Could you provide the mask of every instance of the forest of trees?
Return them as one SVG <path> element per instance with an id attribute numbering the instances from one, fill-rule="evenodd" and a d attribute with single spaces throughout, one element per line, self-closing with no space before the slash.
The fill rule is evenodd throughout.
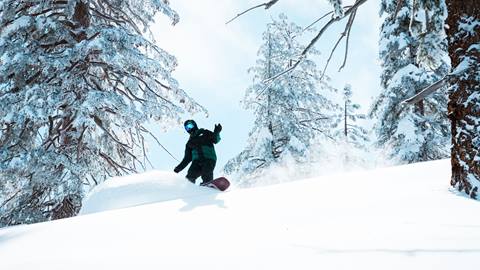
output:
<path id="1" fill-rule="evenodd" d="M 176 24 L 180 17 L 166 1 L 48 0 L 1 0 L 0 9 L 0 227 L 62 218 L 77 215 L 86 192 L 109 177 L 134 173 L 143 170 L 149 162 L 144 138 L 155 135 L 144 125 L 150 118 L 165 126 L 181 123 L 183 114 L 206 113 L 205 109 L 180 88 L 172 74 L 177 64 L 175 57 L 157 46 L 149 30 L 159 12 Z M 395 165 L 450 157 L 452 166 L 451 185 L 477 199 L 480 180 L 480 5 L 477 0 L 380 0 L 379 10 L 382 21 L 379 42 L 379 55 L 381 67 L 381 92 L 371 105 L 370 116 L 374 123 L 374 134 L 369 134 L 360 122 L 367 117 L 356 112 L 360 108 L 352 99 L 352 91 L 363 91 L 349 87 L 339 90 L 332 87 L 327 76 L 317 67 L 327 63 L 315 63 L 316 44 L 332 24 L 344 23 L 345 29 L 334 49 L 342 40 L 347 43 L 357 14 L 367 0 L 356 0 L 350 5 L 344 5 L 341 0 L 328 0 L 332 7 L 328 21 L 317 29 L 308 31 L 287 19 L 287 14 L 274 19 L 265 27 L 257 61 L 248 72 L 254 78 L 242 101 L 246 109 L 253 112 L 255 121 L 244 150 L 226 164 L 225 173 L 239 175 L 239 186 L 249 186 L 269 170 L 282 166 L 293 166 L 301 172 L 314 163 L 324 144 L 343 145 L 345 161 L 354 162 L 356 148 L 366 152 L 378 147 Z M 249 11 L 259 8 L 271 9 L 283 0 L 271 0 L 253 7 L 237 15 L 229 23 L 244 18 Z"/>
<path id="2" fill-rule="evenodd" d="M 476 0 L 427 0 L 423 1 L 407 0 L 381 0 L 380 13 L 384 15 L 379 46 L 383 69 L 382 84 L 384 90 L 372 106 L 371 116 L 375 117 L 377 141 L 376 145 L 385 149 L 396 162 L 405 163 L 437 159 L 450 155 L 452 166 L 451 185 L 464 192 L 472 198 L 477 198 L 477 193 L 480 186 L 480 83 L 479 53 L 480 6 Z M 302 62 L 303 58 L 314 46 L 330 26 L 347 18 L 345 33 L 350 31 L 356 13 L 361 11 L 361 6 L 368 0 L 356 0 L 352 5 L 343 6 L 342 0 L 328 0 L 334 8 L 334 14 L 329 21 L 325 23 L 291 66 L 279 74 L 272 76 L 275 78 L 294 69 Z M 270 0 L 239 13 L 232 21 L 252 10 L 259 8 L 270 9 L 281 0 Z M 415 96 L 414 104 L 407 107 L 405 102 L 411 96 Z M 450 66 L 444 60 L 443 54 L 450 56 Z M 450 119 L 448 135 L 445 118 Z M 448 103 L 445 116 L 445 102 Z M 441 90 L 443 85 L 447 90 Z"/>

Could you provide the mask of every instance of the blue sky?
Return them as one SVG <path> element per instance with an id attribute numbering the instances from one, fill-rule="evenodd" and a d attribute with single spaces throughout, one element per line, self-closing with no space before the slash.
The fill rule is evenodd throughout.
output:
<path id="1" fill-rule="evenodd" d="M 159 46 L 175 56 L 178 61 L 178 67 L 173 75 L 188 94 L 209 111 L 208 118 L 202 115 L 185 115 L 185 119 L 194 118 L 202 128 L 212 129 L 215 123 L 223 124 L 222 140 L 216 147 L 218 158 L 216 173 L 230 159 L 243 150 L 254 120 L 252 113 L 244 110 L 240 102 L 253 77 L 247 71 L 249 67 L 253 66 L 257 58 L 257 52 L 262 42 L 262 33 L 265 29 L 265 25 L 281 13 L 285 13 L 293 21 L 302 26 L 306 26 L 332 9 L 327 0 L 281 0 L 269 10 L 258 9 L 246 14 L 227 25 L 225 23 L 238 13 L 252 6 L 265 2 L 264 0 L 247 0 L 243 1 L 229 0 L 173 0 L 170 5 L 180 14 L 180 22 L 173 27 L 165 16 L 160 16 L 152 29 Z M 343 60 L 343 45 L 339 48 L 329 66 L 326 74 L 332 78 L 332 85 L 341 89 L 347 83 L 351 84 L 354 92 L 354 101 L 362 105 L 364 112 L 368 109 L 373 98 L 379 91 L 378 34 L 380 21 L 378 13 L 379 0 L 370 0 L 359 9 L 350 39 L 350 49 L 347 65 L 341 72 L 337 71 Z M 151 123 L 152 130 L 167 149 L 178 159 L 182 159 L 185 144 L 188 138 L 181 125 L 171 128 L 167 131 L 162 130 L 159 124 Z M 322 70 L 331 49 L 344 28 L 345 20 L 330 29 L 319 41 L 315 47 L 323 53 L 317 63 Z M 172 170 L 179 163 L 152 141 L 150 145 L 150 158 L 155 169 Z M 343 4 L 351 4 L 352 0 Z M 323 20 L 317 27 L 321 27 Z"/>

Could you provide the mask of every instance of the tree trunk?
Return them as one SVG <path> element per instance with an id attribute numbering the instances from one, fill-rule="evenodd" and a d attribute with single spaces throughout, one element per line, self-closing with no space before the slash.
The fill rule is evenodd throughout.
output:
<path id="1" fill-rule="evenodd" d="M 347 101 L 345 101 L 344 114 L 344 131 L 345 141 L 348 142 L 348 130 L 347 126 L 348 128 L 347 119 L 348 115 L 347 106 L 348 106 Z"/>
<path id="2" fill-rule="evenodd" d="M 53 220 L 66 218 L 75 216 L 79 213 L 81 206 L 81 198 L 79 195 L 75 194 L 69 194 L 64 197 L 62 202 L 59 203 L 52 211 L 52 218 Z"/>
<path id="3" fill-rule="evenodd" d="M 453 67 L 469 62 L 469 67 L 459 75 L 458 79 L 451 87 L 448 108 L 448 112 L 452 125 L 452 143 L 451 162 L 452 168 L 451 185 L 466 193 L 473 198 L 477 198 L 477 193 L 480 186 L 480 66 L 480 48 L 480 5 L 478 0 L 447 0 L 448 16 L 447 23 L 449 27 L 447 33 L 449 40 L 449 53 Z"/>

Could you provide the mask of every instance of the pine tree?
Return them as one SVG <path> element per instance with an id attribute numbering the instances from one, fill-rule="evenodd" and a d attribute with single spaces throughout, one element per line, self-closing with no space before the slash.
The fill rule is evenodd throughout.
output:
<path id="1" fill-rule="evenodd" d="M 480 186 L 480 44 L 480 6 L 476 0 L 447 0 L 448 18 L 449 53 L 454 71 L 458 78 L 452 85 L 449 91 L 448 115 L 451 121 L 452 141 L 451 161 L 452 167 L 451 185 L 464 192 L 473 198 L 478 198 L 478 190 Z"/>
<path id="2" fill-rule="evenodd" d="M 347 84 L 343 89 L 342 104 L 338 107 L 342 110 L 337 114 L 336 130 L 334 137 L 336 141 L 335 145 L 336 149 L 335 152 L 339 154 L 344 166 L 348 168 L 354 165 L 363 165 L 365 162 L 363 156 L 367 150 L 367 144 L 369 141 L 367 130 L 357 123 L 358 120 L 366 120 L 366 115 L 357 112 L 360 108 L 360 104 L 353 103 L 352 98 L 352 92 L 351 85 Z"/>
<path id="3" fill-rule="evenodd" d="M 134 172 L 144 164 L 144 136 L 151 134 L 144 125 L 150 118 L 166 125 L 180 121 L 179 115 L 186 110 L 191 112 L 204 110 L 186 95 L 171 76 L 176 64 L 175 58 L 161 49 L 146 34 L 158 11 L 171 18 L 174 25 L 178 20 L 178 16 L 169 6 L 167 1 L 95 0 L 42 1 L 30 0 L 21 1 L 5 0 L 0 3 L 0 216 L 0 225 L 28 223 L 71 216 L 78 212 L 84 192 L 108 177 Z"/>
<path id="4" fill-rule="evenodd" d="M 413 106 L 403 106 L 401 102 L 444 76 L 448 71 L 448 65 L 445 61 L 446 51 L 445 34 L 442 23 L 445 18 L 445 7 L 442 1 L 433 1 L 437 4 L 414 6 L 412 1 L 400 1 L 382 0 L 381 5 L 381 13 L 386 17 L 381 29 L 380 46 L 380 54 L 383 70 L 381 77 L 383 91 L 373 104 L 371 115 L 377 117 L 375 129 L 378 137 L 377 146 L 386 148 L 386 153 L 388 157 L 400 163 L 406 163 L 438 159 L 447 157 L 449 135 L 448 122 L 445 111 L 447 99 L 446 94 L 441 92 Z"/>
<path id="5" fill-rule="evenodd" d="M 351 85 L 347 84 L 344 88 L 343 93 L 343 103 L 341 107 L 343 110 L 340 116 L 341 122 L 341 127 L 337 133 L 343 138 L 341 140 L 355 147 L 362 149 L 366 147 L 366 143 L 368 140 L 368 133 L 366 129 L 356 123 L 361 119 L 363 120 L 366 119 L 366 115 L 356 112 L 361 108 L 359 104 L 353 103 L 352 98 L 352 92 Z"/>
<path id="6" fill-rule="evenodd" d="M 247 91 L 243 102 L 246 108 L 252 110 L 255 116 L 255 124 L 249 135 L 248 144 L 244 151 L 227 163 L 224 169 L 227 174 L 236 174 L 240 185 L 247 186 L 253 184 L 254 179 L 264 174 L 267 170 L 291 161 L 291 167 L 307 163 L 314 146 L 312 142 L 319 137 L 319 133 L 328 137 L 331 121 L 326 112 L 334 107 L 332 103 L 325 95 L 319 94 L 319 86 L 322 92 L 332 90 L 326 83 L 319 81 L 319 73 L 313 61 L 308 57 L 293 71 L 270 80 L 276 75 L 289 68 L 304 48 L 298 40 L 302 32 L 302 28 L 292 23 L 288 23 L 285 15 L 281 15 L 280 19 L 268 24 L 263 36 L 264 43 L 259 50 L 259 58 L 256 64 L 250 71 L 254 75 L 253 84 Z M 311 50 L 311 54 L 315 54 L 316 50 Z"/>

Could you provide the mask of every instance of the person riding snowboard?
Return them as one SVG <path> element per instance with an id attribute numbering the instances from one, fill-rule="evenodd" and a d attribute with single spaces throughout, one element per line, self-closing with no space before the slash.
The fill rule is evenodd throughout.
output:
<path id="1" fill-rule="evenodd" d="M 185 129 L 190 135 L 189 139 L 186 145 L 184 157 L 180 164 L 174 168 L 174 172 L 178 173 L 184 169 L 191 161 L 192 163 L 186 177 L 189 181 L 195 184 L 196 179 L 201 176 L 203 184 L 213 180 L 213 173 L 216 163 L 217 158 L 215 153 L 214 144 L 217 144 L 220 140 L 220 133 L 223 127 L 219 124 L 215 125 L 214 132 L 204 129 L 199 129 L 195 121 L 193 120 L 187 120 L 184 124 Z"/>

